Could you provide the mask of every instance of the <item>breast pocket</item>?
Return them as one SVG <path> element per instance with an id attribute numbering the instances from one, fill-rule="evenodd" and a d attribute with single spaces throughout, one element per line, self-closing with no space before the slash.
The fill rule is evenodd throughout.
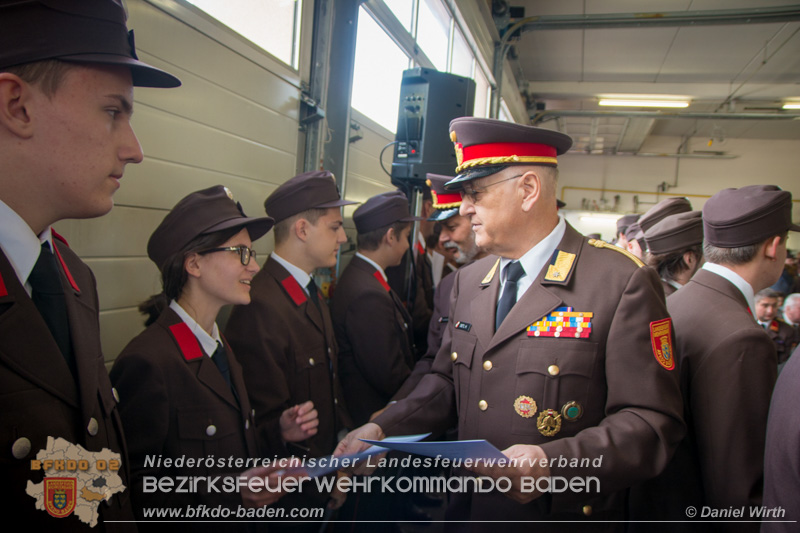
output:
<path id="1" fill-rule="evenodd" d="M 240 418 L 234 410 L 221 407 L 209 407 L 197 406 L 192 408 L 177 410 L 177 431 L 179 440 L 177 453 L 201 457 L 212 455 L 218 457 L 231 455 L 240 456 L 244 449 L 244 439 L 241 426 Z"/>
<path id="2" fill-rule="evenodd" d="M 327 355 L 327 349 L 319 342 L 302 346 L 295 352 L 296 358 L 296 370 L 297 374 L 294 379 L 296 385 L 291 392 L 293 396 L 292 403 L 300 403 L 317 398 L 329 398 L 330 385 L 329 366 L 329 359 Z"/>
<path id="3" fill-rule="evenodd" d="M 467 410 L 462 403 L 468 400 L 470 389 L 470 376 L 472 364 L 477 338 L 468 334 L 456 331 L 453 336 L 450 358 L 453 363 L 453 376 L 456 399 L 458 407 L 459 417 L 465 416 Z"/>
<path id="4" fill-rule="evenodd" d="M 596 343 L 554 338 L 528 338 L 521 341 L 516 364 L 516 382 L 514 388 L 514 399 L 517 416 L 512 419 L 512 434 L 554 436 L 564 431 L 569 434 L 578 427 L 587 407 L 588 394 L 595 371 L 598 347 Z M 545 428 L 543 433 L 539 418 L 541 414 L 550 409 L 549 430 Z M 555 434 L 546 435 L 555 429 L 558 420 L 562 425 Z M 531 400 L 537 404 L 534 412 L 527 403 Z M 525 402 L 520 409 L 517 405 L 518 401 Z"/>

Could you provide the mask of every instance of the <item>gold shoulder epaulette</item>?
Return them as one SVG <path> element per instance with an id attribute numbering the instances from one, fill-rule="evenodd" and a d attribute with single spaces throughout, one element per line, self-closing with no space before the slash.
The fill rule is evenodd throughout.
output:
<path id="1" fill-rule="evenodd" d="M 498 258 L 491 269 L 484 278 L 480 284 L 485 285 L 491 282 L 498 268 L 500 263 L 500 259 Z"/>
<path id="2" fill-rule="evenodd" d="M 598 248 L 602 248 L 611 249 L 626 256 L 627 257 L 637 264 L 638 267 L 644 267 L 645 265 L 640 259 L 633 254 L 614 245 L 608 243 L 604 241 L 595 239 L 589 239 L 588 243 L 592 246 Z"/>

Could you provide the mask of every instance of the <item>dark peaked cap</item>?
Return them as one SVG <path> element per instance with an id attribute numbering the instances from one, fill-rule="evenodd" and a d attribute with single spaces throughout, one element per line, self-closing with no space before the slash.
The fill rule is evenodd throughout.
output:
<path id="1" fill-rule="evenodd" d="M 625 215 L 619 218 L 616 223 L 618 233 L 625 232 L 630 225 L 638 221 L 640 217 L 640 214 L 632 214 L 628 215 Z"/>
<path id="2" fill-rule="evenodd" d="M 227 187 L 219 185 L 191 193 L 179 201 L 172 209 L 153 233 L 148 241 L 147 250 L 149 258 L 161 269 L 170 256 L 181 250 L 194 239 L 199 236 L 237 227 L 247 228 L 251 240 L 255 241 L 272 228 L 274 221 L 269 217 L 250 218 L 245 215 L 240 204 L 233 199 L 233 195 Z"/>
<path id="3" fill-rule="evenodd" d="M 126 13 L 120 0 L 0 0 L 0 69 L 50 59 L 82 63 L 120 65 L 130 69 L 134 86 L 167 88 L 180 86 L 181 82 L 175 76 L 138 60 L 136 53 L 133 33 L 126 28 Z"/>
<path id="4" fill-rule="evenodd" d="M 731 188 L 720 191 L 707 201 L 703 208 L 704 236 L 709 243 L 720 248 L 734 248 L 762 242 L 768 238 L 790 231 L 800 231 L 800 226 L 791 222 L 792 194 L 773 185 L 753 185 L 737 189 Z"/>
<path id="5" fill-rule="evenodd" d="M 338 187 L 332 173 L 328 171 L 311 171 L 297 175 L 280 185 L 264 202 L 266 213 L 275 219 L 276 223 L 307 210 L 315 208 L 324 208 L 337 207 L 358 203 L 341 199 Z"/>
<path id="6" fill-rule="evenodd" d="M 355 210 L 353 214 L 353 218 L 358 234 L 364 234 L 377 229 L 385 227 L 396 222 L 410 222 L 424 219 L 420 217 L 411 216 L 409 212 L 409 203 L 405 195 L 399 191 L 393 191 L 373 196 Z"/>
<path id="7" fill-rule="evenodd" d="M 566 152 L 572 145 L 572 138 L 557 131 L 492 119 L 461 117 L 450 122 L 450 133 L 454 146 L 458 165 L 456 171 L 459 175 L 445 186 L 449 190 L 457 190 L 463 187 L 463 182 L 493 174 L 509 165 L 534 165 L 557 166 L 557 156 Z"/>
<path id="8" fill-rule="evenodd" d="M 692 206 L 688 199 L 681 197 L 674 197 L 665 199 L 658 203 L 640 217 L 638 223 L 644 233 L 661 220 L 670 215 L 692 211 Z"/>
<path id="9" fill-rule="evenodd" d="M 442 221 L 452 217 L 458 214 L 462 199 L 459 192 L 447 191 L 445 188 L 445 184 L 453 179 L 453 176 L 448 176 L 431 173 L 428 173 L 426 183 L 430 188 L 433 202 L 432 205 L 434 211 L 428 221 Z"/>
<path id="10" fill-rule="evenodd" d="M 689 212 L 669 215 L 644 232 L 644 238 L 651 254 L 664 254 L 683 251 L 703 243 L 703 224 L 701 211 L 691 211 Z"/>

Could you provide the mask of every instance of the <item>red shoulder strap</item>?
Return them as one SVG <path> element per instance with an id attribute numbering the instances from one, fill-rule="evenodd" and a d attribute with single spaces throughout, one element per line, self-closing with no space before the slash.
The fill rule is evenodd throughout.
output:
<path id="1" fill-rule="evenodd" d="M 0 274 L 0 297 L 3 297 L 8 295 L 8 294 L 1 272 Z"/>
<path id="2" fill-rule="evenodd" d="M 379 271 L 374 271 L 373 275 L 384 288 L 388 293 L 391 289 L 391 288 L 383 277 Z"/>
<path id="3" fill-rule="evenodd" d="M 203 357 L 203 353 L 198 341 L 185 322 L 180 322 L 169 327 L 171 332 L 179 346 L 186 361 L 191 361 Z"/>
<path id="4" fill-rule="evenodd" d="M 67 266 L 60 252 L 54 241 L 53 246 L 54 251 L 69 282 L 73 289 L 78 293 L 81 293 L 80 289 Z M 51 231 L 53 238 L 58 240 L 62 242 L 69 247 L 68 242 L 51 227 Z"/>
<path id="5" fill-rule="evenodd" d="M 294 277 L 291 275 L 281 281 L 281 284 L 295 304 L 298 306 L 308 300 L 305 292 Z"/>

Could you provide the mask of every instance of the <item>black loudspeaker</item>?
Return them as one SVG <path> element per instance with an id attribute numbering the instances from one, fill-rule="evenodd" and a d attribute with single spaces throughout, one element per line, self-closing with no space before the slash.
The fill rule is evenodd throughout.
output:
<path id="1" fill-rule="evenodd" d="M 421 186 L 425 181 L 427 172 L 452 176 L 457 165 L 453 144 L 449 136 L 449 124 L 452 119 L 464 116 L 472 116 L 475 96 L 475 83 L 472 79 L 424 68 L 418 67 L 404 71 L 401 86 L 399 109 L 391 176 L 391 180 L 394 185 L 405 188 L 411 185 Z"/>

